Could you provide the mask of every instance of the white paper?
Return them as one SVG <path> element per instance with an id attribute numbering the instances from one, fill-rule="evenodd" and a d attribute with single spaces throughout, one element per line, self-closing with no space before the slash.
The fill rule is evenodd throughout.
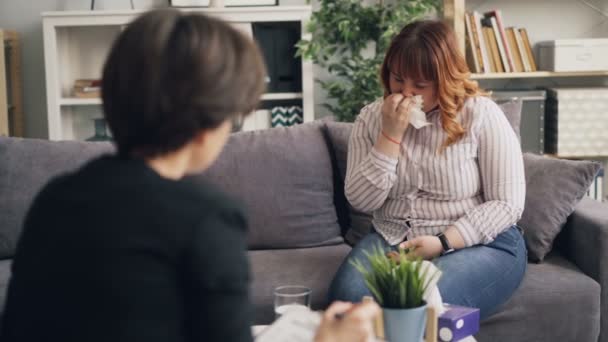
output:
<path id="1" fill-rule="evenodd" d="M 288 311 L 284 314 L 271 325 L 265 328 L 255 336 L 255 342 L 313 342 L 317 330 L 321 321 L 321 313 L 313 311 L 307 308 L 299 308 L 294 310 Z M 387 342 L 381 339 L 378 339 L 372 336 L 367 342 Z M 256 331 L 263 327 L 255 326 L 253 330 L 255 335 Z"/>
<path id="2" fill-rule="evenodd" d="M 255 338 L 255 342 L 309 342 L 313 341 L 317 329 L 321 320 L 321 314 L 317 312 L 306 309 L 289 310 L 284 314 L 271 325 L 264 330 Z"/>

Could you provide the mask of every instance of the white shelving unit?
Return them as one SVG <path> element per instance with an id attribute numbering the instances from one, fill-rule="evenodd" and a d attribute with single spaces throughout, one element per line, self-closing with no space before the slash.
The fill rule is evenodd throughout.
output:
<path id="1" fill-rule="evenodd" d="M 42 13 L 46 78 L 47 106 L 49 133 L 49 140 L 83 140 L 93 135 L 93 118 L 101 116 L 101 98 L 77 98 L 72 95 L 72 87 L 76 79 L 100 78 L 104 62 L 114 40 L 125 26 L 145 11 L 137 10 L 123 10 L 121 11 L 72 11 L 46 12 Z M 303 38 L 308 38 L 305 28 L 311 14 L 311 6 L 269 6 L 267 7 L 185 8 L 180 10 L 201 12 L 221 18 L 238 28 L 249 27 L 256 22 L 299 22 Z M 289 100 L 301 100 L 302 104 L 304 122 L 314 121 L 313 79 L 312 62 L 302 59 L 302 91 L 295 93 L 267 93 L 262 96 L 262 101 Z M 267 110 L 262 110 L 248 117 L 243 127 L 247 130 L 258 129 L 270 127 L 269 114 Z"/>

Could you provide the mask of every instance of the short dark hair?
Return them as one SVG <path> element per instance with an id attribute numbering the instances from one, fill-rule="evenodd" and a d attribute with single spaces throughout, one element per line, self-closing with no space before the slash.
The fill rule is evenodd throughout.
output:
<path id="1" fill-rule="evenodd" d="M 266 73 L 262 56 L 256 44 L 242 33 L 221 20 L 196 13 L 185 13 L 171 8 L 147 12 L 129 24 L 114 43 L 103 70 L 102 91 L 104 113 L 120 154 L 131 155 L 135 152 L 142 157 L 151 157 L 177 150 L 193 139 L 201 130 L 219 126 L 224 121 L 233 119 L 238 115 L 245 115 L 255 109 L 265 88 L 264 80 Z"/>

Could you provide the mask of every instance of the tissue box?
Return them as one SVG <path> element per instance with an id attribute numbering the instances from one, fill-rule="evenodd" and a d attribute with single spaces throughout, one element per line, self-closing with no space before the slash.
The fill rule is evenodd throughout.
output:
<path id="1" fill-rule="evenodd" d="M 539 62 L 541 70 L 554 71 L 602 71 L 608 69 L 608 40 L 604 38 L 590 38 L 588 39 L 567 39 L 548 41 L 539 43 Z"/>
<path id="2" fill-rule="evenodd" d="M 458 341 L 466 337 L 473 335 L 479 331 L 480 312 L 478 308 L 474 308 L 445 304 L 446 311 L 442 315 L 438 317 L 438 335 L 439 341 L 446 342 L 453 342 Z"/>

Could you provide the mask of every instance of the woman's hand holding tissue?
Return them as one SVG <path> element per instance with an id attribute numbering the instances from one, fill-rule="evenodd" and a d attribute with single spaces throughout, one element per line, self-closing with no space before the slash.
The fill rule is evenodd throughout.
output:
<path id="1" fill-rule="evenodd" d="M 413 102 L 411 98 L 407 98 L 400 94 L 392 94 L 385 98 L 381 109 L 382 115 L 382 133 L 392 139 L 399 142 L 401 141 L 406 130 L 409 124 L 410 114 L 409 116 Z"/>

